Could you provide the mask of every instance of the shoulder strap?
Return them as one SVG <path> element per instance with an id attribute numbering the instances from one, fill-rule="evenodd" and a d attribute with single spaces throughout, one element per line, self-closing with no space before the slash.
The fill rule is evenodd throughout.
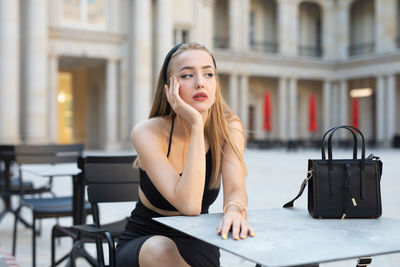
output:
<path id="1" fill-rule="evenodd" d="M 309 170 L 307 174 L 307 176 L 303 181 L 300 188 L 299 192 L 296 197 L 287 203 L 283 205 L 284 208 L 293 207 L 295 200 L 296 200 L 301 196 L 304 191 L 305 187 L 307 186 L 308 182 L 312 177 L 313 175 L 313 171 L 311 170 Z"/>
<path id="2" fill-rule="evenodd" d="M 283 205 L 283 208 L 293 207 L 295 200 L 297 200 L 302 194 L 308 183 L 308 178 L 307 178 L 305 179 L 304 179 L 301 185 L 299 192 L 295 198 Z"/>
<path id="3" fill-rule="evenodd" d="M 168 148 L 167 157 L 169 157 L 170 151 L 171 150 L 172 136 L 174 125 L 174 121 L 175 117 L 172 118 L 172 123 L 170 132 L 169 139 Z"/>

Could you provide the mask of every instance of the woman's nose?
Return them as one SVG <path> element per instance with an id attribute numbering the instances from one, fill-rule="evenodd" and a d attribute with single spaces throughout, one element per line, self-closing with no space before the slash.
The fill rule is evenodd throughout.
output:
<path id="1" fill-rule="evenodd" d="M 204 78 L 200 75 L 198 75 L 196 81 L 196 88 L 199 89 L 204 88 Z"/>

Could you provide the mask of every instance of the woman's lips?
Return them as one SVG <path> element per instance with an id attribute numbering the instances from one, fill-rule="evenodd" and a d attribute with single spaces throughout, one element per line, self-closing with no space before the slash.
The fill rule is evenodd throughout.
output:
<path id="1" fill-rule="evenodd" d="M 204 101 L 208 99 L 208 97 L 206 93 L 200 92 L 196 94 L 193 97 L 194 100 L 197 101 Z"/>

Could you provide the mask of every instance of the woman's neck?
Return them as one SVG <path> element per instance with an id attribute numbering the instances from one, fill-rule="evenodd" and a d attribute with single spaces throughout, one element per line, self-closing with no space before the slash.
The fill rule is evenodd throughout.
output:
<path id="1" fill-rule="evenodd" d="M 177 116 L 175 116 L 175 124 L 178 129 L 179 127 L 179 133 L 181 129 L 182 130 L 188 134 L 190 134 L 190 127 L 181 117 Z M 205 124 L 208 118 L 208 112 L 202 112 L 201 114 L 203 121 L 203 126 L 205 126 Z"/>

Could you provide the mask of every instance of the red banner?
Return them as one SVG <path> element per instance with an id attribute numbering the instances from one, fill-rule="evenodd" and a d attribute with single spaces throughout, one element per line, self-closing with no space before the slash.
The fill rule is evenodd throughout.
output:
<path id="1" fill-rule="evenodd" d="M 315 132 L 317 129 L 317 125 L 316 108 L 316 104 L 315 95 L 313 94 L 310 95 L 309 104 L 309 131 L 311 132 Z"/>
<path id="2" fill-rule="evenodd" d="M 359 99 L 357 98 L 352 98 L 352 104 L 351 102 L 352 108 L 352 126 L 359 128 Z"/>
<path id="3" fill-rule="evenodd" d="M 270 93 L 268 92 L 267 91 L 264 95 L 264 121 L 263 126 L 264 130 L 268 131 L 268 132 L 272 130 L 271 117 L 271 108 L 270 97 Z"/>

